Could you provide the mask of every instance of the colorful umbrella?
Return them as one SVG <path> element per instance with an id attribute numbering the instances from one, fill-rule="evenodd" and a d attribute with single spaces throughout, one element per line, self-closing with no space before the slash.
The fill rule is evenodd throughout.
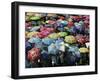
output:
<path id="1" fill-rule="evenodd" d="M 33 63 L 34 63 L 34 61 L 38 60 L 40 56 L 40 49 L 38 48 L 32 48 L 32 49 L 28 51 L 28 54 L 27 59 Z"/>

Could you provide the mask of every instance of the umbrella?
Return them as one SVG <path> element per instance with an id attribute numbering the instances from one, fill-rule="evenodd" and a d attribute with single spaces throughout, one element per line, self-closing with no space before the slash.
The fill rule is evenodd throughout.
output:
<path id="1" fill-rule="evenodd" d="M 39 30 L 40 26 L 34 26 L 36 27 L 32 27 L 30 30 L 30 32 L 36 31 Z"/>
<path id="2" fill-rule="evenodd" d="M 31 19 L 29 20 L 35 20 L 33 21 L 37 20 L 40 20 L 40 17 L 38 16 L 33 16 L 29 18 Z"/>
<path id="3" fill-rule="evenodd" d="M 74 24 L 75 26 L 74 31 L 75 29 L 76 33 L 83 33 L 84 31 L 84 24 L 75 22 Z"/>
<path id="4" fill-rule="evenodd" d="M 48 46 L 48 53 L 51 54 L 56 55 L 58 51 L 55 44 L 53 42 L 52 44 Z"/>
<path id="5" fill-rule="evenodd" d="M 57 49 L 63 52 L 65 51 L 65 45 L 63 39 L 60 39 L 56 40 L 55 44 Z"/>
<path id="6" fill-rule="evenodd" d="M 77 36 L 76 34 L 76 39 L 78 43 L 82 44 L 86 43 L 86 39 L 85 36 L 84 36 L 80 34 L 78 34 Z"/>
<path id="7" fill-rule="evenodd" d="M 41 53 L 42 59 L 46 59 L 44 60 L 48 59 L 49 56 L 47 51 L 43 50 Z"/>
<path id="8" fill-rule="evenodd" d="M 57 34 L 61 37 L 64 37 L 69 34 L 66 32 L 60 32 Z"/>
<path id="9" fill-rule="evenodd" d="M 89 49 L 85 47 L 82 47 L 79 49 L 80 53 L 89 53 Z"/>
<path id="10" fill-rule="evenodd" d="M 60 36 L 56 33 L 53 33 L 47 36 L 52 39 L 56 39 Z"/>
<path id="11" fill-rule="evenodd" d="M 32 49 L 28 51 L 28 54 L 27 59 L 31 61 L 32 62 L 33 62 L 39 59 L 40 55 L 40 49 L 38 48 L 32 48 Z"/>
<path id="12" fill-rule="evenodd" d="M 85 65 L 89 64 L 89 49 L 85 47 L 81 47 L 79 50 L 81 54 L 81 59 L 80 64 L 84 64 L 82 65 L 86 64 Z"/>
<path id="13" fill-rule="evenodd" d="M 76 43 L 76 40 L 74 36 L 70 35 L 65 37 L 65 42 L 71 44 Z"/>
<path id="14" fill-rule="evenodd" d="M 79 58 L 80 58 L 80 54 L 79 49 L 77 46 L 69 46 L 68 52 L 69 52 L 73 53 L 71 54 L 78 57 Z"/>
<path id="15" fill-rule="evenodd" d="M 25 48 L 30 47 L 32 47 L 30 43 L 29 42 L 25 42 Z"/>
<path id="16" fill-rule="evenodd" d="M 41 39 L 37 37 L 33 37 L 29 39 L 28 42 L 33 43 L 37 43 L 37 44 L 41 42 Z"/>
<path id="17" fill-rule="evenodd" d="M 65 59 L 68 65 L 76 65 L 80 60 L 81 56 L 80 55 L 79 48 L 77 46 L 71 45 L 70 47 L 69 45 L 68 51 L 67 51 Z"/>
<path id="18" fill-rule="evenodd" d="M 26 38 L 30 38 L 37 35 L 39 33 L 35 31 L 31 32 L 27 32 Z"/>
<path id="19" fill-rule="evenodd" d="M 43 38 L 42 41 L 44 44 L 49 45 L 55 41 L 54 39 L 47 38 Z"/>

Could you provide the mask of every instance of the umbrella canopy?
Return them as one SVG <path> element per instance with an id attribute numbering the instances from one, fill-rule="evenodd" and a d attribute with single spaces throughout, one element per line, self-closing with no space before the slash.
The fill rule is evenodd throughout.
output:
<path id="1" fill-rule="evenodd" d="M 66 32 L 60 32 L 57 34 L 61 37 L 64 37 L 69 34 Z"/>
<path id="2" fill-rule="evenodd" d="M 80 53 L 89 53 L 89 49 L 85 47 L 82 47 L 79 49 Z"/>
<path id="3" fill-rule="evenodd" d="M 74 36 L 70 35 L 65 37 L 65 42 L 66 42 L 70 44 L 76 43 L 76 40 Z"/>
<path id="4" fill-rule="evenodd" d="M 36 31 L 40 29 L 40 26 L 36 26 L 34 27 L 33 27 L 29 30 L 32 32 Z"/>
<path id="5" fill-rule="evenodd" d="M 70 53 L 75 56 L 80 58 L 80 52 L 78 47 L 76 46 L 70 46 L 68 50 L 68 52 L 72 52 Z"/>
<path id="6" fill-rule="evenodd" d="M 27 58 L 28 60 L 33 62 L 39 59 L 40 55 L 40 49 L 36 48 L 32 48 L 32 49 L 28 51 L 28 54 Z"/>
<path id="7" fill-rule="evenodd" d="M 41 42 L 41 39 L 37 37 L 33 37 L 29 39 L 28 42 L 33 43 L 37 43 L 37 44 Z"/>
<path id="8" fill-rule="evenodd" d="M 60 39 L 56 40 L 55 44 L 57 49 L 64 52 L 65 50 L 65 45 L 63 39 Z"/>
<path id="9" fill-rule="evenodd" d="M 52 39 L 56 39 L 60 36 L 56 33 L 53 33 L 47 36 Z"/>
<path id="10" fill-rule="evenodd" d="M 30 20 L 40 20 L 40 17 L 38 16 L 34 16 L 30 17 Z"/>
<path id="11" fill-rule="evenodd" d="M 56 55 L 58 51 L 55 44 L 53 42 L 52 44 L 48 46 L 48 53 L 51 54 Z"/>
<path id="12" fill-rule="evenodd" d="M 30 38 L 37 35 L 39 32 L 34 31 L 32 32 L 26 32 L 26 38 Z"/>
<path id="13" fill-rule="evenodd" d="M 42 59 L 46 59 L 44 60 L 48 59 L 49 55 L 48 57 L 48 52 L 44 50 L 41 52 L 41 55 Z"/>
<path id="14" fill-rule="evenodd" d="M 44 44 L 49 45 L 55 41 L 54 39 L 47 38 L 43 38 L 42 41 Z"/>

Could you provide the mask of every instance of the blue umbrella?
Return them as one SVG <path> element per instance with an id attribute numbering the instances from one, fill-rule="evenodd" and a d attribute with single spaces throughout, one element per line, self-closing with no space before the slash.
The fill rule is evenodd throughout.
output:
<path id="1" fill-rule="evenodd" d="M 48 46 L 48 53 L 51 54 L 56 55 L 58 51 L 55 44 L 53 42 L 52 44 Z"/>
<path id="2" fill-rule="evenodd" d="M 47 60 L 49 56 L 47 51 L 43 50 L 41 53 L 42 59 Z"/>
<path id="3" fill-rule="evenodd" d="M 25 48 L 30 47 L 31 47 L 31 44 L 29 42 L 25 42 Z"/>
<path id="4" fill-rule="evenodd" d="M 33 37 L 29 39 L 28 42 L 33 43 L 37 43 L 37 44 L 41 42 L 41 39 L 37 37 Z"/>
<path id="5" fill-rule="evenodd" d="M 57 49 L 64 52 L 65 51 L 65 47 L 63 39 L 60 39 L 56 40 L 55 44 Z"/>
<path id="6" fill-rule="evenodd" d="M 54 39 L 47 38 L 43 38 L 45 39 L 42 39 L 42 42 L 47 45 L 49 45 L 55 41 Z"/>
<path id="7" fill-rule="evenodd" d="M 79 49 L 77 46 L 70 46 L 68 50 L 68 52 L 72 52 L 70 53 L 75 56 L 80 58 L 80 54 Z"/>
<path id="8" fill-rule="evenodd" d="M 76 65 L 76 63 L 80 61 L 81 56 L 80 55 L 79 48 L 76 46 L 70 46 L 68 50 L 68 60 L 69 58 L 68 63 L 72 65 Z"/>

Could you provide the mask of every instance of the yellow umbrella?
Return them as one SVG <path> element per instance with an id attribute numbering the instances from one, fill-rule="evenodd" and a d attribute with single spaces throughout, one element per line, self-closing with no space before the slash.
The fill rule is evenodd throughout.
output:
<path id="1" fill-rule="evenodd" d="M 65 37 L 65 42 L 66 42 L 70 44 L 76 43 L 76 40 L 74 36 L 70 35 Z"/>
<path id="2" fill-rule="evenodd" d="M 89 49 L 85 47 L 82 47 L 79 49 L 80 53 L 88 53 L 89 51 Z"/>
<path id="3" fill-rule="evenodd" d="M 53 34 L 48 35 L 48 37 L 54 39 L 56 39 L 60 36 L 56 33 L 51 33 Z"/>
<path id="4" fill-rule="evenodd" d="M 26 38 L 30 38 L 38 34 L 38 32 L 29 32 L 28 34 L 27 32 Z"/>

